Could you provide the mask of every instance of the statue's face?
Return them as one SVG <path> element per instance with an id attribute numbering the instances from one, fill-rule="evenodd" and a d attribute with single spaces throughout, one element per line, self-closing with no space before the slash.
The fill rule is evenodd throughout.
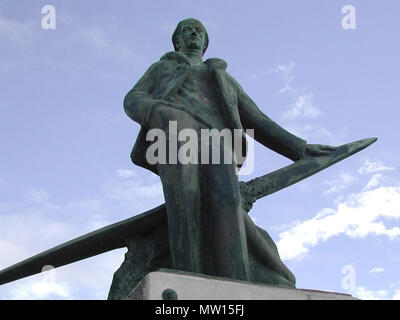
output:
<path id="1" fill-rule="evenodd" d="M 198 49 L 203 51 L 205 44 L 205 30 L 203 26 L 199 23 L 195 21 L 186 21 L 182 26 L 179 39 L 180 45 L 181 46 L 180 50 L 187 48 L 190 49 Z"/>

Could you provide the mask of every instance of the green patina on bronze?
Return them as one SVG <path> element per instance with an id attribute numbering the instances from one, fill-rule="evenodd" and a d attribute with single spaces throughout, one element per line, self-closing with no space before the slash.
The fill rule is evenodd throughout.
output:
<path id="1" fill-rule="evenodd" d="M 295 287 L 295 277 L 280 260 L 275 244 L 265 231 L 255 226 L 242 209 L 240 188 L 235 164 L 163 164 L 149 165 L 144 155 L 150 143 L 145 138 L 149 129 L 159 128 L 167 133 L 170 121 L 177 121 L 178 131 L 188 128 L 193 129 L 200 133 L 200 129 L 254 129 L 254 139 L 269 148 L 294 161 L 301 159 L 308 153 L 324 154 L 335 148 L 318 145 L 308 146 L 304 140 L 286 131 L 264 114 L 260 110 L 230 74 L 226 70 L 227 65 L 225 61 L 215 58 L 201 61 L 208 44 L 208 35 L 203 25 L 197 19 L 185 19 L 179 23 L 172 37 L 175 50 L 164 55 L 158 62 L 154 63 L 126 96 L 124 102 L 125 110 L 129 117 L 140 124 L 142 128 L 131 155 L 133 162 L 152 171 L 161 177 L 166 203 L 169 251 L 163 253 L 168 256 L 167 261 L 156 257 L 159 263 L 169 263 L 158 267 L 169 267 L 174 269 L 242 280 L 259 282 L 290 287 Z M 134 259 L 129 256 L 116 274 L 110 293 L 109 298 L 121 297 L 116 293 L 118 289 L 126 280 L 125 274 L 131 270 L 138 257 Z M 137 246 L 128 252 L 137 252 Z M 151 262 L 152 267 L 158 263 Z M 153 238 L 151 243 L 158 242 Z M 154 250 L 150 248 L 148 254 Z"/>
<path id="2" fill-rule="evenodd" d="M 5 283 L 40 272 L 44 265 L 60 266 L 93 256 L 113 249 L 128 247 L 124 262 L 114 275 L 108 299 L 124 299 L 144 276 L 150 272 L 163 268 L 280 286 L 295 287 L 295 277 L 281 260 L 276 245 L 266 231 L 255 225 L 247 214 L 256 200 L 293 184 L 361 150 L 374 142 L 375 138 L 362 140 L 338 147 L 310 144 L 285 130 L 263 113 L 226 70 L 227 62 L 215 58 L 201 61 L 210 40 L 204 26 L 196 19 L 185 19 L 179 23 L 173 35 L 174 52 L 168 52 L 150 67 L 124 99 L 124 108 L 129 117 L 141 125 L 141 129 L 131 154 L 132 161 L 160 176 L 165 198 L 165 204 L 134 217 L 114 224 L 80 237 L 21 262 L 0 272 L 0 284 Z M 235 164 L 149 164 L 146 159 L 146 151 L 151 142 L 145 140 L 149 129 L 160 128 L 167 132 L 170 121 L 177 121 L 178 130 L 189 128 L 198 131 L 202 129 L 254 129 L 254 139 L 268 148 L 295 162 L 291 165 L 247 182 L 239 182 Z"/>

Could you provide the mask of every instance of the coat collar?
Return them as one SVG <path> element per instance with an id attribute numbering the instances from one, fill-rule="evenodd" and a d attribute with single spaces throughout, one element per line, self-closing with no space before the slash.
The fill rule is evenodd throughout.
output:
<path id="1" fill-rule="evenodd" d="M 190 63 L 187 57 L 183 54 L 179 52 L 171 51 L 172 52 L 168 52 L 161 57 L 160 61 L 168 60 L 166 61 L 175 61 L 179 63 L 184 63 L 189 65 L 190 67 Z M 213 69 L 224 69 L 224 71 L 227 67 L 227 63 L 224 60 L 217 58 L 210 58 L 206 60 L 205 59 L 204 63 Z"/>

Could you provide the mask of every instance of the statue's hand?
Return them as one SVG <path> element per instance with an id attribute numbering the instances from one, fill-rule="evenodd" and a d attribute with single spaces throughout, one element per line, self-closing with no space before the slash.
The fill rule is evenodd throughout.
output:
<path id="1" fill-rule="evenodd" d="M 326 145 L 314 144 L 308 144 L 306 147 L 303 157 L 303 158 L 309 156 L 315 157 L 319 156 L 323 156 L 328 155 L 337 149 L 337 147 L 330 146 Z"/>

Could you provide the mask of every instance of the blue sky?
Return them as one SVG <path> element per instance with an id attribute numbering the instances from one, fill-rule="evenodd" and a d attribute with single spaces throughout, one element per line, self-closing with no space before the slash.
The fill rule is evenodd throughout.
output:
<path id="1" fill-rule="evenodd" d="M 378 142 L 356 155 L 308 179 L 257 202 L 250 213 L 256 224 L 267 230 L 277 243 L 283 260 L 296 276 L 298 288 L 346 292 L 363 299 L 400 299 L 400 215 L 398 85 L 400 46 L 398 40 L 400 3 L 393 1 L 352 0 L 266 1 L 121 1 L 88 0 L 77 2 L 57 0 L 50 1 L 0 0 L 0 269 L 85 233 L 142 212 L 164 202 L 160 181 L 157 176 L 133 165 L 128 156 L 140 127 L 125 115 L 122 105 L 123 97 L 150 65 L 159 59 L 165 52 L 173 50 L 171 36 L 176 25 L 182 18 L 193 17 L 202 21 L 208 30 L 210 43 L 204 58 L 217 57 L 227 61 L 229 71 L 264 112 L 288 130 L 313 143 L 337 145 L 369 137 L 379 137 Z M 0 299 L 105 299 L 114 273 L 123 260 L 125 250 L 121 249 L 5 285 L 0 287 Z M 247 180 L 287 165 L 290 161 L 257 144 L 254 172 L 242 180 Z M 41 27 L 42 7 L 49 4 L 56 8 L 56 30 L 45 30 Z M 356 30 L 342 29 L 342 6 L 351 4 L 356 10 Z"/>

